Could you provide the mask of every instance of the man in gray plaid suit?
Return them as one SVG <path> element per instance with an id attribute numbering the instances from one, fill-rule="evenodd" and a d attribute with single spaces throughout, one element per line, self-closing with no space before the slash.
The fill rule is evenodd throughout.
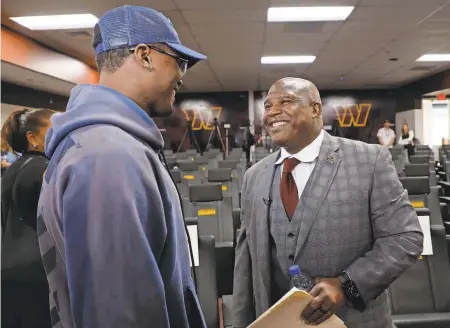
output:
<path id="1" fill-rule="evenodd" d="M 319 91 L 310 81 L 294 78 L 286 78 L 274 83 L 265 100 L 264 122 L 271 139 L 282 148 L 254 165 L 245 173 L 242 194 L 241 230 L 236 249 L 233 307 L 235 327 L 246 327 L 290 290 L 288 270 L 292 264 L 298 264 L 302 271 L 313 277 L 316 284 L 310 292 L 315 299 L 299 314 L 307 324 L 320 324 L 336 313 L 349 328 L 391 328 L 392 322 L 386 288 L 417 260 L 422 251 L 423 236 L 417 217 L 399 180 L 388 149 L 380 146 L 331 136 L 323 130 L 322 109 Z"/>

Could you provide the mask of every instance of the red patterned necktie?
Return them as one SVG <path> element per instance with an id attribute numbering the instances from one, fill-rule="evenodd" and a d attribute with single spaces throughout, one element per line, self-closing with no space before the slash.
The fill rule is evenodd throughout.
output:
<path id="1" fill-rule="evenodd" d="M 295 158 L 289 158 L 284 160 L 283 170 L 282 175 L 280 186 L 280 194 L 282 202 L 289 220 L 291 220 L 299 201 L 298 194 L 298 190 L 294 179 L 292 174 L 292 170 L 301 162 Z"/>

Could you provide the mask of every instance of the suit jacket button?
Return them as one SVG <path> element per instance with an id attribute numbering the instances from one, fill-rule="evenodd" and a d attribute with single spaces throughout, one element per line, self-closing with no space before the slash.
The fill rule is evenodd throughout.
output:
<path id="1" fill-rule="evenodd" d="M 289 232 L 287 236 L 290 238 L 293 238 L 294 236 L 294 235 L 291 231 L 290 234 Z"/>
<path id="2" fill-rule="evenodd" d="M 293 256 L 292 254 L 288 256 L 288 258 L 290 261 L 294 261 L 294 254 Z"/>

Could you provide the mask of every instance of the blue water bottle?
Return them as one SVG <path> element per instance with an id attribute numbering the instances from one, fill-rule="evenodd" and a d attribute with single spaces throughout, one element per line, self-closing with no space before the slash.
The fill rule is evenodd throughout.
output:
<path id="1" fill-rule="evenodd" d="M 301 271 L 299 266 L 295 264 L 290 266 L 288 272 L 289 272 L 291 288 L 296 287 L 294 288 L 308 292 L 313 288 L 313 282 L 311 277 L 304 272 Z"/>

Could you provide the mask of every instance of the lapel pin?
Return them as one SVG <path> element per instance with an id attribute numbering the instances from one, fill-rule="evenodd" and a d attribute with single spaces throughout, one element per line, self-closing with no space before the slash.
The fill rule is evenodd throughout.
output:
<path id="1" fill-rule="evenodd" d="M 327 157 L 327 162 L 331 164 L 333 164 L 335 160 L 335 158 L 334 157 L 330 155 L 330 156 Z"/>

